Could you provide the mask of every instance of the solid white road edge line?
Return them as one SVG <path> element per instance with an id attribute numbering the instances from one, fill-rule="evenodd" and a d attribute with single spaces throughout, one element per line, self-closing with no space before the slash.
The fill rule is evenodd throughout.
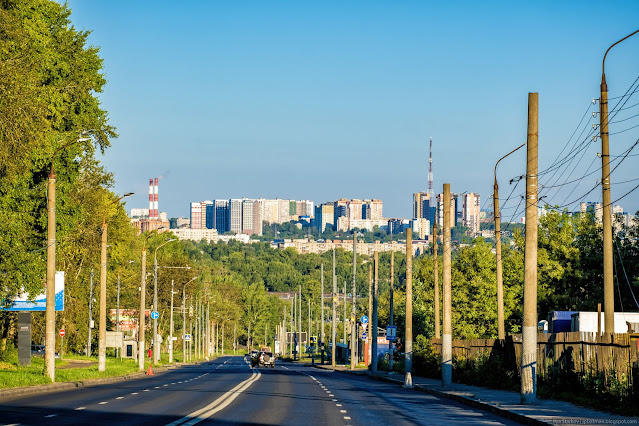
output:
<path id="1" fill-rule="evenodd" d="M 251 377 L 241 382 L 233 388 L 222 395 L 210 404 L 186 416 L 167 425 L 168 426 L 189 425 L 193 425 L 202 421 L 226 407 L 254 382 L 260 378 L 261 374 L 259 370 L 255 369 L 252 374 Z"/>

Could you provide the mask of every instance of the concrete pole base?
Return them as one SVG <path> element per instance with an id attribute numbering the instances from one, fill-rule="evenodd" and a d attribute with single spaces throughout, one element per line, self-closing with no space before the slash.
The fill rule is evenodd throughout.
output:
<path id="1" fill-rule="evenodd" d="M 401 387 L 411 389 L 413 388 L 412 377 L 411 373 L 409 371 L 405 376 L 405 381 L 403 386 Z"/>

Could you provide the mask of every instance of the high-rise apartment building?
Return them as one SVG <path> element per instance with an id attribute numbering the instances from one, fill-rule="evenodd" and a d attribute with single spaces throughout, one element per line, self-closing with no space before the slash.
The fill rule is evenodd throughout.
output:
<path id="1" fill-rule="evenodd" d="M 242 202 L 242 216 L 241 214 L 242 222 L 242 229 L 241 233 L 249 235 L 255 234 L 254 233 L 253 225 L 254 226 L 255 200 L 243 199 Z"/>
<path id="2" fill-rule="evenodd" d="M 205 229 L 216 229 L 216 209 L 214 201 L 204 201 L 205 221 Z"/>
<path id="3" fill-rule="evenodd" d="M 194 202 L 190 204 L 190 229 L 202 229 L 202 202 Z"/>
<path id="4" fill-rule="evenodd" d="M 462 220 L 463 226 L 467 227 L 471 236 L 474 236 L 480 233 L 480 209 L 481 207 L 479 194 L 475 193 L 462 194 Z"/>
<path id="5" fill-rule="evenodd" d="M 458 195 L 454 193 L 451 193 L 450 200 L 450 214 L 449 218 L 451 227 L 457 226 L 458 222 L 459 215 L 457 214 L 458 208 Z M 443 226 L 444 214 L 444 205 L 443 200 L 444 196 L 442 192 L 436 196 L 436 209 L 437 221 L 439 226 Z"/>
<path id="6" fill-rule="evenodd" d="M 229 202 L 229 221 L 230 225 L 229 230 L 234 233 L 242 233 L 242 217 L 243 199 L 231 199 Z"/>
<path id="7" fill-rule="evenodd" d="M 315 227 L 321 232 L 325 231 L 327 226 L 334 227 L 334 203 L 326 203 L 315 206 L 315 210 L 314 219 Z"/>
<path id="8" fill-rule="evenodd" d="M 429 193 L 425 192 L 419 192 L 413 194 L 413 219 L 426 218 L 431 224 L 435 218 L 437 208 L 436 201 L 433 197 L 431 202 L 431 197 Z"/>
<path id="9" fill-rule="evenodd" d="M 230 231 L 230 217 L 229 200 L 215 200 L 215 229 L 217 230 L 218 234 L 222 235 L 229 231 Z"/>

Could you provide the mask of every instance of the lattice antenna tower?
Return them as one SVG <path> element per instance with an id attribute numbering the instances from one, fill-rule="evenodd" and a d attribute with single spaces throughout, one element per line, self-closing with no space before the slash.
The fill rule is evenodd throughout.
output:
<path id="1" fill-rule="evenodd" d="M 435 196 L 433 185 L 433 180 L 432 159 L 432 137 L 430 137 L 430 145 L 429 162 L 428 183 L 428 192 L 430 200 L 434 200 Z"/>

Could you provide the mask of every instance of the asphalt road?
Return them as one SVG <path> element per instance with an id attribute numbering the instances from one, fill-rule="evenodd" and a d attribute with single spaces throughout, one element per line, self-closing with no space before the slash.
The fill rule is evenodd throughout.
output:
<path id="1" fill-rule="evenodd" d="M 275 368 L 252 369 L 242 357 L 224 357 L 205 364 L 184 367 L 149 377 L 14 400 L 0 404 L 0 424 L 40 425 L 45 424 L 78 424 L 87 425 L 110 424 L 125 424 L 129 425 L 156 424 L 177 426 L 197 424 L 300 425 L 339 425 L 480 424 L 491 425 L 516 423 L 446 399 L 442 399 L 389 383 L 373 381 L 368 378 L 285 363 L 278 363 Z"/>

